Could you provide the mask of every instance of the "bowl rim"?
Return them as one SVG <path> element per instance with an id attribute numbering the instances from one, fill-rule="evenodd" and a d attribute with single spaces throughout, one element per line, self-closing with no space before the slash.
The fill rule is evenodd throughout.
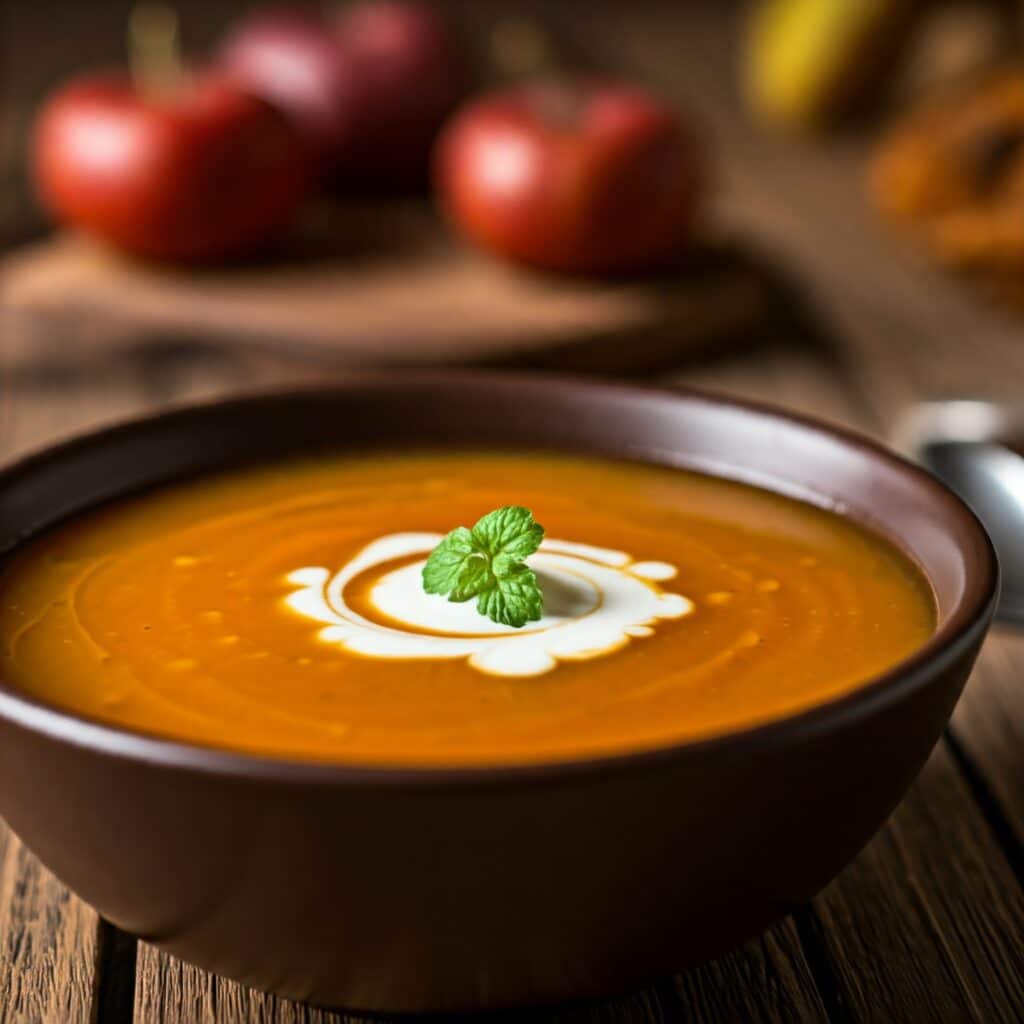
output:
<path id="1" fill-rule="evenodd" d="M 684 757 L 735 756 L 776 749 L 819 736 L 868 716 L 908 696 L 965 654 L 981 638 L 993 616 L 999 589 L 999 566 L 991 539 L 971 509 L 935 476 L 864 434 L 759 401 L 687 387 L 604 380 L 592 377 L 523 372 L 410 370 L 398 372 L 355 371 L 285 388 L 253 388 L 217 398 L 176 403 L 153 413 L 130 417 L 98 429 L 89 429 L 0 465 L 0 490 L 13 480 L 68 457 L 143 429 L 153 429 L 214 410 L 229 412 L 265 401 L 299 401 L 303 396 L 375 387 L 384 390 L 425 383 L 573 389 L 580 393 L 681 401 L 734 409 L 792 425 L 836 442 L 889 466 L 934 494 L 978 541 L 978 559 L 965 558 L 964 592 L 945 620 L 922 647 L 849 692 L 790 715 L 696 739 L 671 741 L 640 749 L 529 762 L 435 765 L 330 762 L 258 755 L 169 738 L 95 720 L 26 695 L 0 678 L 0 720 L 57 742 L 88 749 L 99 755 L 170 769 L 242 779 L 293 784 L 419 787 L 489 786 L 648 769 Z M 35 534 L 16 540 L 12 551 Z"/>

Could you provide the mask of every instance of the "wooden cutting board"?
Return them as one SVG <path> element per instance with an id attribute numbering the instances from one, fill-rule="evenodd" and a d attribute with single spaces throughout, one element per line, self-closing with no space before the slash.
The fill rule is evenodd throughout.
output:
<path id="1" fill-rule="evenodd" d="M 453 238 L 426 204 L 392 202 L 317 209 L 285 250 L 270 261 L 189 271 L 131 261 L 81 237 L 58 234 L 11 253 L 0 265 L 0 308 L 7 327 L 0 336 L 0 358 L 6 366 L 106 357 L 150 341 L 197 340 L 225 345 L 270 347 L 301 358 L 317 357 L 344 366 L 424 366 L 511 363 L 605 372 L 642 371 L 678 363 L 687 356 L 751 335 L 766 315 L 772 295 L 763 272 L 730 246 L 706 244 L 658 279 L 606 282 L 541 275 L 511 268 L 469 250 Z"/>

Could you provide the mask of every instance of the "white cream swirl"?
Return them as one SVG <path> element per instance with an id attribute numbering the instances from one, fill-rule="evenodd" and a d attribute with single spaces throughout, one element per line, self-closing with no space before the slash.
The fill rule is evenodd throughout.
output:
<path id="1" fill-rule="evenodd" d="M 631 641 L 651 635 L 656 620 L 682 617 L 693 611 L 693 603 L 680 594 L 663 592 L 656 583 L 676 576 L 676 567 L 663 562 L 636 562 L 623 552 L 558 540 L 545 540 L 530 561 L 544 593 L 544 618 L 521 629 L 495 623 L 477 614 L 475 602 L 455 603 L 423 591 L 420 575 L 427 555 L 443 537 L 434 533 L 395 533 L 371 542 L 333 576 L 326 567 L 303 567 L 288 574 L 287 581 L 299 588 L 285 598 L 286 606 L 323 626 L 318 639 L 365 656 L 393 659 L 466 659 L 476 670 L 500 676 L 533 676 L 552 670 L 560 660 L 582 660 L 610 653 Z M 345 588 L 355 577 L 381 564 L 420 553 L 425 557 L 381 575 L 369 590 L 369 604 L 388 619 L 378 623 L 356 612 L 346 601 Z"/>

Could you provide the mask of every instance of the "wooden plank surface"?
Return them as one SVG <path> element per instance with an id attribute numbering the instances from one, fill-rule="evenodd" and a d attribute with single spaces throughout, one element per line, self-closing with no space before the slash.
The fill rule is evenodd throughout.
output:
<path id="1" fill-rule="evenodd" d="M 605 1003 L 523 1015 L 523 1019 L 578 1022 L 733 1021 L 1019 1021 L 1024 1005 L 1024 903 L 1021 892 L 1024 788 L 1024 636 L 999 628 L 988 644 L 953 725 L 905 801 L 862 855 L 807 910 L 721 961 L 624 998 Z M 883 433 L 907 401 L 966 389 L 1013 396 L 1024 360 L 1020 325 L 926 268 L 874 225 L 859 195 L 863 143 L 855 138 L 827 148 L 755 137 L 741 119 L 726 74 L 734 62 L 718 5 L 600 4 L 557 8 L 583 43 L 603 60 L 637 70 L 702 111 L 717 135 L 723 181 L 718 213 L 738 240 L 777 256 L 810 296 L 815 323 L 807 327 L 803 308 L 779 328 L 779 342 L 749 355 L 705 363 L 678 378 L 766 399 Z M 117 977 L 136 954 L 46 874 L 9 834 L 0 834 L 0 934 L 17 955 L 0 958 L 0 1019 L 174 1022 L 307 1021 L 326 1024 L 348 1019 L 245 990 L 141 945 L 129 991 Z M 0 456 L 119 413 L 199 393 L 215 393 L 307 374 L 302 368 L 260 360 L 240 361 L 197 351 L 167 351 L 104 382 L 19 373 L 0 393 Z M 10 946 L 9 935 L 33 937 Z"/>
<path id="2" fill-rule="evenodd" d="M 69 1024 L 89 1024 L 99 985 L 100 930 L 97 915 L 65 890 L 0 822 L 0 1018 L 10 1021 L 65 1021 Z"/>
<path id="3" fill-rule="evenodd" d="M 0 300 L 8 342 L 2 353 L 8 365 L 37 363 L 47 357 L 67 363 L 73 355 L 84 361 L 117 358 L 122 349 L 148 339 L 187 335 L 246 349 L 258 348 L 348 367 L 528 364 L 532 366 L 630 373 L 661 367 L 753 331 L 765 315 L 768 296 L 756 268 L 734 250 L 706 245 L 677 269 L 658 278 L 616 282 L 557 279 L 508 267 L 457 242 L 427 202 L 325 204 L 312 212 L 309 230 L 271 261 L 233 267 L 183 271 L 132 261 L 84 238 L 62 234 L 19 248 L 0 263 Z M 85 321 L 90 327 L 72 354 L 67 351 L 66 337 Z"/>

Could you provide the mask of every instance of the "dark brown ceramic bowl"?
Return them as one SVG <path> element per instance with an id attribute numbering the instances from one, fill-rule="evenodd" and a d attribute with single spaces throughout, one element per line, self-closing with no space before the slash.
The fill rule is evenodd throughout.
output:
<path id="1" fill-rule="evenodd" d="M 435 770 L 341 767 L 257 759 L 121 731 L 37 703 L 0 684 L 0 812 L 53 872 L 115 924 L 207 969 L 302 1000 L 376 1010 L 456 1010 L 560 1000 L 620 990 L 726 950 L 810 898 L 852 858 L 895 806 L 936 742 L 955 704 L 989 623 L 997 588 L 997 569 L 990 543 L 970 512 L 934 479 L 864 440 L 764 409 L 696 395 L 525 377 L 396 375 L 356 379 L 327 390 L 265 396 L 178 411 L 77 440 L 16 465 L 0 476 L 0 549 L 9 551 L 57 520 L 139 488 L 250 460 L 321 448 L 508 443 L 607 454 L 705 470 L 825 504 L 886 534 L 913 556 L 932 582 L 939 610 L 938 633 L 916 655 L 844 698 L 764 727 L 643 753 L 527 767 Z"/>

